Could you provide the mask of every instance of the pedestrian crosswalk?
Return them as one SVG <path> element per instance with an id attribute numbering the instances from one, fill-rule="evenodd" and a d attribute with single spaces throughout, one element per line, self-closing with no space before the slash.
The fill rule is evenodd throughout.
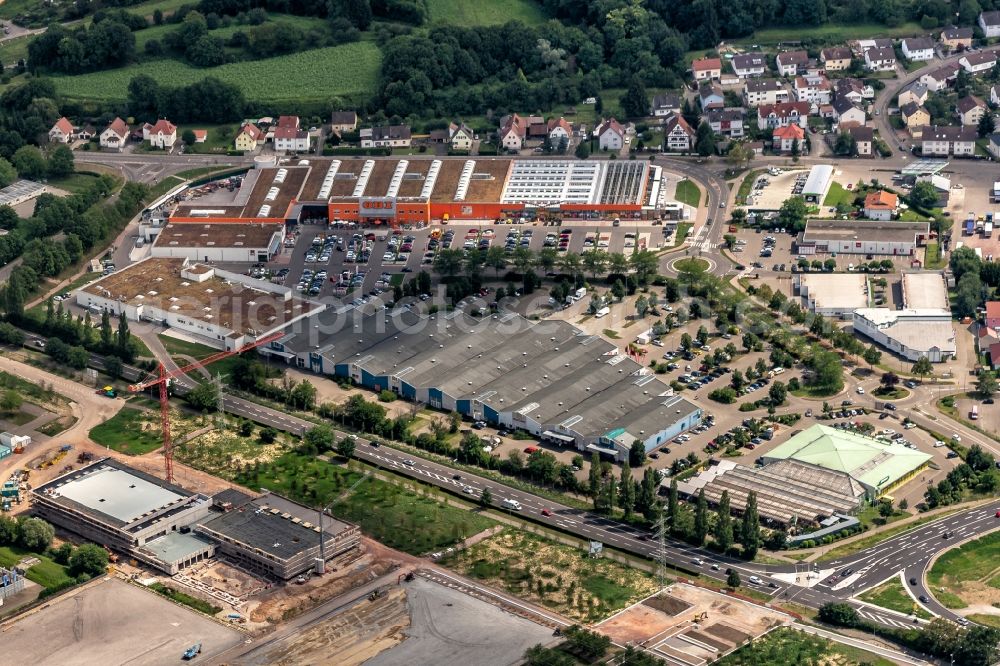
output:
<path id="1" fill-rule="evenodd" d="M 898 628 L 912 628 L 914 622 L 901 617 L 892 617 L 867 610 L 857 609 L 858 615 L 867 620 L 880 624 Z"/>

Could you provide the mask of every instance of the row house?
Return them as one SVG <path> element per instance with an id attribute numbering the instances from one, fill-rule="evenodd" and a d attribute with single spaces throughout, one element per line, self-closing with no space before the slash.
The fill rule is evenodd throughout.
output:
<path id="1" fill-rule="evenodd" d="M 851 67 L 853 59 L 853 54 L 850 48 L 844 47 L 832 47 L 821 50 L 820 61 L 827 72 L 847 70 Z"/>
<path id="2" fill-rule="evenodd" d="M 747 80 L 744 85 L 744 95 L 745 101 L 748 106 L 757 106 L 763 104 L 773 104 L 790 101 L 789 93 L 778 79 L 754 79 L 752 80 Z"/>
<path id="3" fill-rule="evenodd" d="M 793 152 L 797 143 L 801 151 L 803 141 L 805 136 L 805 130 L 797 124 L 791 124 L 786 126 L 776 128 L 773 133 L 773 140 L 772 144 L 773 150 L 777 152 L 788 153 Z"/>
<path id="4" fill-rule="evenodd" d="M 908 86 L 900 92 L 897 98 L 897 105 L 901 107 L 906 104 L 913 103 L 918 105 L 922 105 L 927 101 L 928 95 L 928 91 L 927 86 L 918 81 Z"/>
<path id="5" fill-rule="evenodd" d="M 972 95 L 969 95 L 958 100 L 956 104 L 956 115 L 962 126 L 978 126 L 983 117 L 987 112 L 987 106 L 984 101 Z"/>
<path id="6" fill-rule="evenodd" d="M 595 134 L 597 137 L 600 150 L 615 151 L 619 151 L 624 147 L 625 133 L 625 128 L 612 117 L 602 122 L 596 129 Z"/>
<path id="7" fill-rule="evenodd" d="M 723 90 L 719 84 L 705 82 L 700 86 L 699 93 L 699 102 L 702 110 L 705 111 L 715 108 L 723 108 L 725 101 Z"/>
<path id="8" fill-rule="evenodd" d="M 907 38 L 902 40 L 901 49 L 904 57 L 910 61 L 927 61 L 933 59 L 934 55 L 934 42 L 929 38 L 921 37 L 915 38 Z"/>
<path id="9" fill-rule="evenodd" d="M 758 109 L 757 125 L 760 130 L 771 128 L 785 127 L 791 124 L 797 125 L 804 129 L 808 126 L 808 118 L 810 111 L 810 104 L 806 102 L 786 102 L 770 105 L 761 105 Z"/>
<path id="10" fill-rule="evenodd" d="M 972 75 L 981 74 L 993 69 L 996 65 L 997 59 L 995 53 L 988 51 L 980 51 L 967 54 L 959 58 L 959 63 L 966 72 Z"/>
<path id="11" fill-rule="evenodd" d="M 675 93 L 666 92 L 653 97 L 650 115 L 659 118 L 665 119 L 669 116 L 680 112 L 682 104 L 680 96 Z"/>
<path id="12" fill-rule="evenodd" d="M 958 65 L 951 64 L 943 66 L 932 71 L 921 75 L 919 79 L 920 83 L 926 86 L 929 91 L 934 92 L 938 92 L 950 86 L 955 80 L 960 69 Z"/>
<path id="13" fill-rule="evenodd" d="M 702 120 L 710 126 L 714 133 L 733 139 L 741 138 L 745 135 L 746 113 L 742 107 L 737 107 L 733 108 L 715 109 L 710 110 L 703 114 Z"/>
<path id="14" fill-rule="evenodd" d="M 867 119 L 865 112 L 860 108 L 845 98 L 838 98 L 831 104 L 833 111 L 833 118 L 839 126 L 847 126 L 851 124 L 855 124 L 864 125 Z"/>
<path id="15" fill-rule="evenodd" d="M 862 125 L 852 125 L 846 130 L 855 142 L 855 150 L 858 156 L 862 156 L 869 157 L 873 155 L 874 133 L 872 128 Z"/>
<path id="16" fill-rule="evenodd" d="M 896 58 L 894 49 L 891 47 L 876 47 L 867 49 L 864 53 L 865 65 L 866 69 L 873 72 L 886 71 L 891 71 L 895 69 L 896 65 Z"/>
<path id="17" fill-rule="evenodd" d="M 360 131 L 361 147 L 366 148 L 377 148 L 381 147 L 396 148 L 407 148 L 411 146 L 412 140 L 411 128 L 406 125 L 390 125 L 388 126 L 377 126 L 370 128 L 365 128 Z"/>
<path id="18" fill-rule="evenodd" d="M 950 51 L 956 51 L 971 48 L 974 32 L 973 28 L 969 27 L 961 27 L 951 26 L 942 30 L 940 34 L 940 41 L 943 47 Z"/>
<path id="19" fill-rule="evenodd" d="M 909 102 L 900 106 L 900 115 L 905 125 L 914 138 L 919 138 L 921 129 L 930 124 L 931 118 L 929 113 L 924 107 L 913 102 Z"/>
<path id="20" fill-rule="evenodd" d="M 694 146 L 696 137 L 696 133 L 686 121 L 681 114 L 677 113 L 668 118 L 664 127 L 664 143 L 668 152 L 688 152 L 692 150 Z"/>
<path id="21" fill-rule="evenodd" d="M 720 79 L 722 74 L 722 61 L 718 58 L 702 58 L 692 61 L 692 71 L 695 81 L 714 80 Z"/>
<path id="22" fill-rule="evenodd" d="M 736 75 L 741 78 L 751 78 L 763 76 L 768 70 L 766 57 L 763 53 L 753 52 L 754 53 L 741 54 L 734 56 L 731 62 Z"/>
<path id="23" fill-rule="evenodd" d="M 830 103 L 832 96 L 832 87 L 829 81 L 825 76 L 819 75 L 807 75 L 796 77 L 794 85 L 795 96 L 797 101 L 815 104 L 826 104 Z"/>
<path id="24" fill-rule="evenodd" d="M 1000 37 L 1000 11 L 985 11 L 980 13 L 977 22 L 979 26 L 982 30 L 986 38 L 991 38 Z"/>
<path id="25" fill-rule="evenodd" d="M 978 136 L 975 128 L 969 127 L 939 126 L 928 126 L 921 129 L 921 150 L 923 156 L 945 156 L 950 155 L 972 157 L 975 152 L 975 142 Z"/>
<path id="26" fill-rule="evenodd" d="M 776 55 L 776 69 L 779 76 L 792 77 L 805 72 L 809 65 L 810 60 L 807 51 L 790 51 L 782 52 Z"/>

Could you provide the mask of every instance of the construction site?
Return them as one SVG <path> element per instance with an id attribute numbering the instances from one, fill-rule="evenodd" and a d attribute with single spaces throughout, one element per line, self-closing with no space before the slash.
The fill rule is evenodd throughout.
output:
<path id="1" fill-rule="evenodd" d="M 746 641 L 763 634 L 772 628 L 793 620 L 790 616 L 741 599 L 683 583 L 676 583 L 607 619 L 596 626 L 598 631 L 610 637 L 614 643 L 641 646 L 671 664 L 681 664 L 687 666 L 700 666 L 711 662 L 743 645 Z"/>

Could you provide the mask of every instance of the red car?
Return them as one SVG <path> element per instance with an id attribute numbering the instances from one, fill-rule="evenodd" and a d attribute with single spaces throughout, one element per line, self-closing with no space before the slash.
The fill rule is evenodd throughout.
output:
<path id="1" fill-rule="evenodd" d="M 539 450 L 538 447 L 531 446 L 524 448 L 524 453 L 529 454 L 529 455 Z"/>
<path id="2" fill-rule="evenodd" d="M 552 512 L 548 509 L 544 509 L 540 512 L 542 516 L 553 516 Z"/>

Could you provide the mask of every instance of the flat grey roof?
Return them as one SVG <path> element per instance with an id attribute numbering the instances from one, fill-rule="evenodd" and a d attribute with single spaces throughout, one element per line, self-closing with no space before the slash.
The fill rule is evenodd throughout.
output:
<path id="1" fill-rule="evenodd" d="M 70 481 L 55 489 L 53 497 L 65 497 L 92 511 L 109 516 L 124 523 L 129 523 L 149 512 L 156 510 L 183 499 L 187 496 L 121 469 L 103 465 L 84 475 Z"/>
<path id="2" fill-rule="evenodd" d="M 146 542 L 142 548 L 150 552 L 163 562 L 171 563 L 183 561 L 202 552 L 214 543 L 194 533 L 169 532 L 165 535 Z"/>
<path id="3" fill-rule="evenodd" d="M 903 301 L 905 309 L 948 309 L 948 303 L 947 287 L 943 275 L 937 272 L 928 272 L 924 273 L 904 273 L 902 277 Z"/>
<path id="4" fill-rule="evenodd" d="M 807 221 L 806 228 L 802 235 L 802 240 L 806 242 L 825 241 L 844 241 L 848 240 L 900 242 L 914 242 L 916 236 L 929 233 L 929 224 L 920 222 L 844 220 L 823 220 L 816 219 Z"/>
<path id="5" fill-rule="evenodd" d="M 829 308 L 848 309 L 863 308 L 869 306 L 868 297 L 866 291 L 867 275 L 859 273 L 830 273 L 826 274 L 802 274 L 799 278 L 801 284 L 807 288 L 807 295 L 814 303 L 817 308 Z"/>

